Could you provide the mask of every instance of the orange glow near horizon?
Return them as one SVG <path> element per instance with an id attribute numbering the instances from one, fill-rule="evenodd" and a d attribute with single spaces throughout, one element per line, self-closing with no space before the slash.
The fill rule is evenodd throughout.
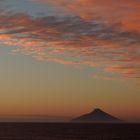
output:
<path id="1" fill-rule="evenodd" d="M 136 0 L 105 0 L 107 1 L 99 0 L 54 0 L 40 0 L 18 1 L 12 0 L 10 1 L 0 1 L 0 63 L 1 67 L 0 72 L 1 81 L 0 96 L 0 116 L 36 116 L 69 116 L 71 117 L 86 113 L 98 107 L 121 118 L 135 121 L 135 119 L 140 120 L 140 93 L 140 26 L 140 1 Z"/>

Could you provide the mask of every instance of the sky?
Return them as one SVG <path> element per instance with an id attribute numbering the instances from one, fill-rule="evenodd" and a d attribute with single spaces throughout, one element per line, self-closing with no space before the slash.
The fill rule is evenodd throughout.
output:
<path id="1" fill-rule="evenodd" d="M 0 119 L 16 116 L 16 118 L 21 119 L 25 117 L 33 119 L 37 116 L 41 117 L 50 116 L 61 116 L 74 117 L 90 111 L 96 108 L 100 108 L 116 116 L 125 120 L 140 121 L 140 0 L 134 0 L 75 0 L 0 0 L 0 78 Z"/>

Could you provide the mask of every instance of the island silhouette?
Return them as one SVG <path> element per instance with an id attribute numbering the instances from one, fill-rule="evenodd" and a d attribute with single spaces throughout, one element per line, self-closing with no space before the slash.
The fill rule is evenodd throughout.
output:
<path id="1" fill-rule="evenodd" d="M 71 120 L 71 122 L 84 122 L 82 123 L 86 122 L 84 123 L 88 122 L 91 123 L 89 122 L 94 123 L 121 123 L 124 121 L 120 119 L 111 115 L 110 114 L 105 112 L 102 110 L 98 108 L 95 108 L 93 111 L 80 116 Z"/>

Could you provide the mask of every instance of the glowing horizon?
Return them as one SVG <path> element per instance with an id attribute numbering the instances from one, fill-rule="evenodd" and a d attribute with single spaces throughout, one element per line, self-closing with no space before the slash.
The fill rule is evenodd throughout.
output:
<path id="1" fill-rule="evenodd" d="M 4 1 L 0 1 L 0 59 L 1 68 L 0 72 L 1 80 L 1 85 L 0 92 L 1 96 L 0 103 L 0 115 L 30 115 L 69 116 L 75 116 L 86 112 L 94 107 L 99 107 L 121 118 L 136 120 L 134 119 L 140 120 L 140 102 L 140 87 L 140 25 L 140 1 L 124 0 L 118 0 L 117 2 L 113 0 L 107 0 L 104 2 L 101 0 L 58 0 L 54 1 L 48 0 L 12 0 L 10 1 L 6 0 Z"/>

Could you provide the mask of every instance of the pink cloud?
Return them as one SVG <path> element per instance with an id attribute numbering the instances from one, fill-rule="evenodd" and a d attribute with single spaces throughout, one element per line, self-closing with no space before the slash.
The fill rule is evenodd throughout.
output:
<path id="1" fill-rule="evenodd" d="M 14 53 L 22 53 L 27 55 L 31 55 L 35 58 L 40 60 L 44 60 L 51 61 L 63 64 L 78 65 L 85 65 L 96 68 L 99 68 L 103 71 L 110 73 L 117 73 L 124 77 L 128 77 L 139 80 L 140 74 L 140 41 L 138 32 L 130 31 L 123 31 L 119 27 L 116 31 L 116 27 L 107 25 L 103 22 L 100 21 L 86 20 L 81 17 L 76 16 L 67 18 L 68 17 L 59 18 L 54 16 L 38 17 L 32 17 L 27 14 L 20 13 L 16 14 L 9 14 L 3 12 L 3 14 L 0 14 L 0 44 L 6 44 L 10 46 L 15 46 L 18 48 L 13 50 Z M 94 75 L 95 78 L 110 80 L 114 79 L 113 77 L 103 76 Z M 84 4 L 85 0 L 82 1 Z"/>
<path id="2" fill-rule="evenodd" d="M 105 23 L 114 26 L 121 26 L 122 29 L 129 31 L 140 31 L 140 4 L 139 0 L 117 0 L 105 0 L 107 1 L 99 0 L 70 0 L 72 1 L 64 0 L 58 0 L 54 1 L 50 0 L 35 0 L 35 1 L 54 4 L 55 5 L 58 7 L 64 8 L 63 9 L 76 14 L 80 16 L 82 18 L 89 20 L 96 19 L 100 20 Z"/>

